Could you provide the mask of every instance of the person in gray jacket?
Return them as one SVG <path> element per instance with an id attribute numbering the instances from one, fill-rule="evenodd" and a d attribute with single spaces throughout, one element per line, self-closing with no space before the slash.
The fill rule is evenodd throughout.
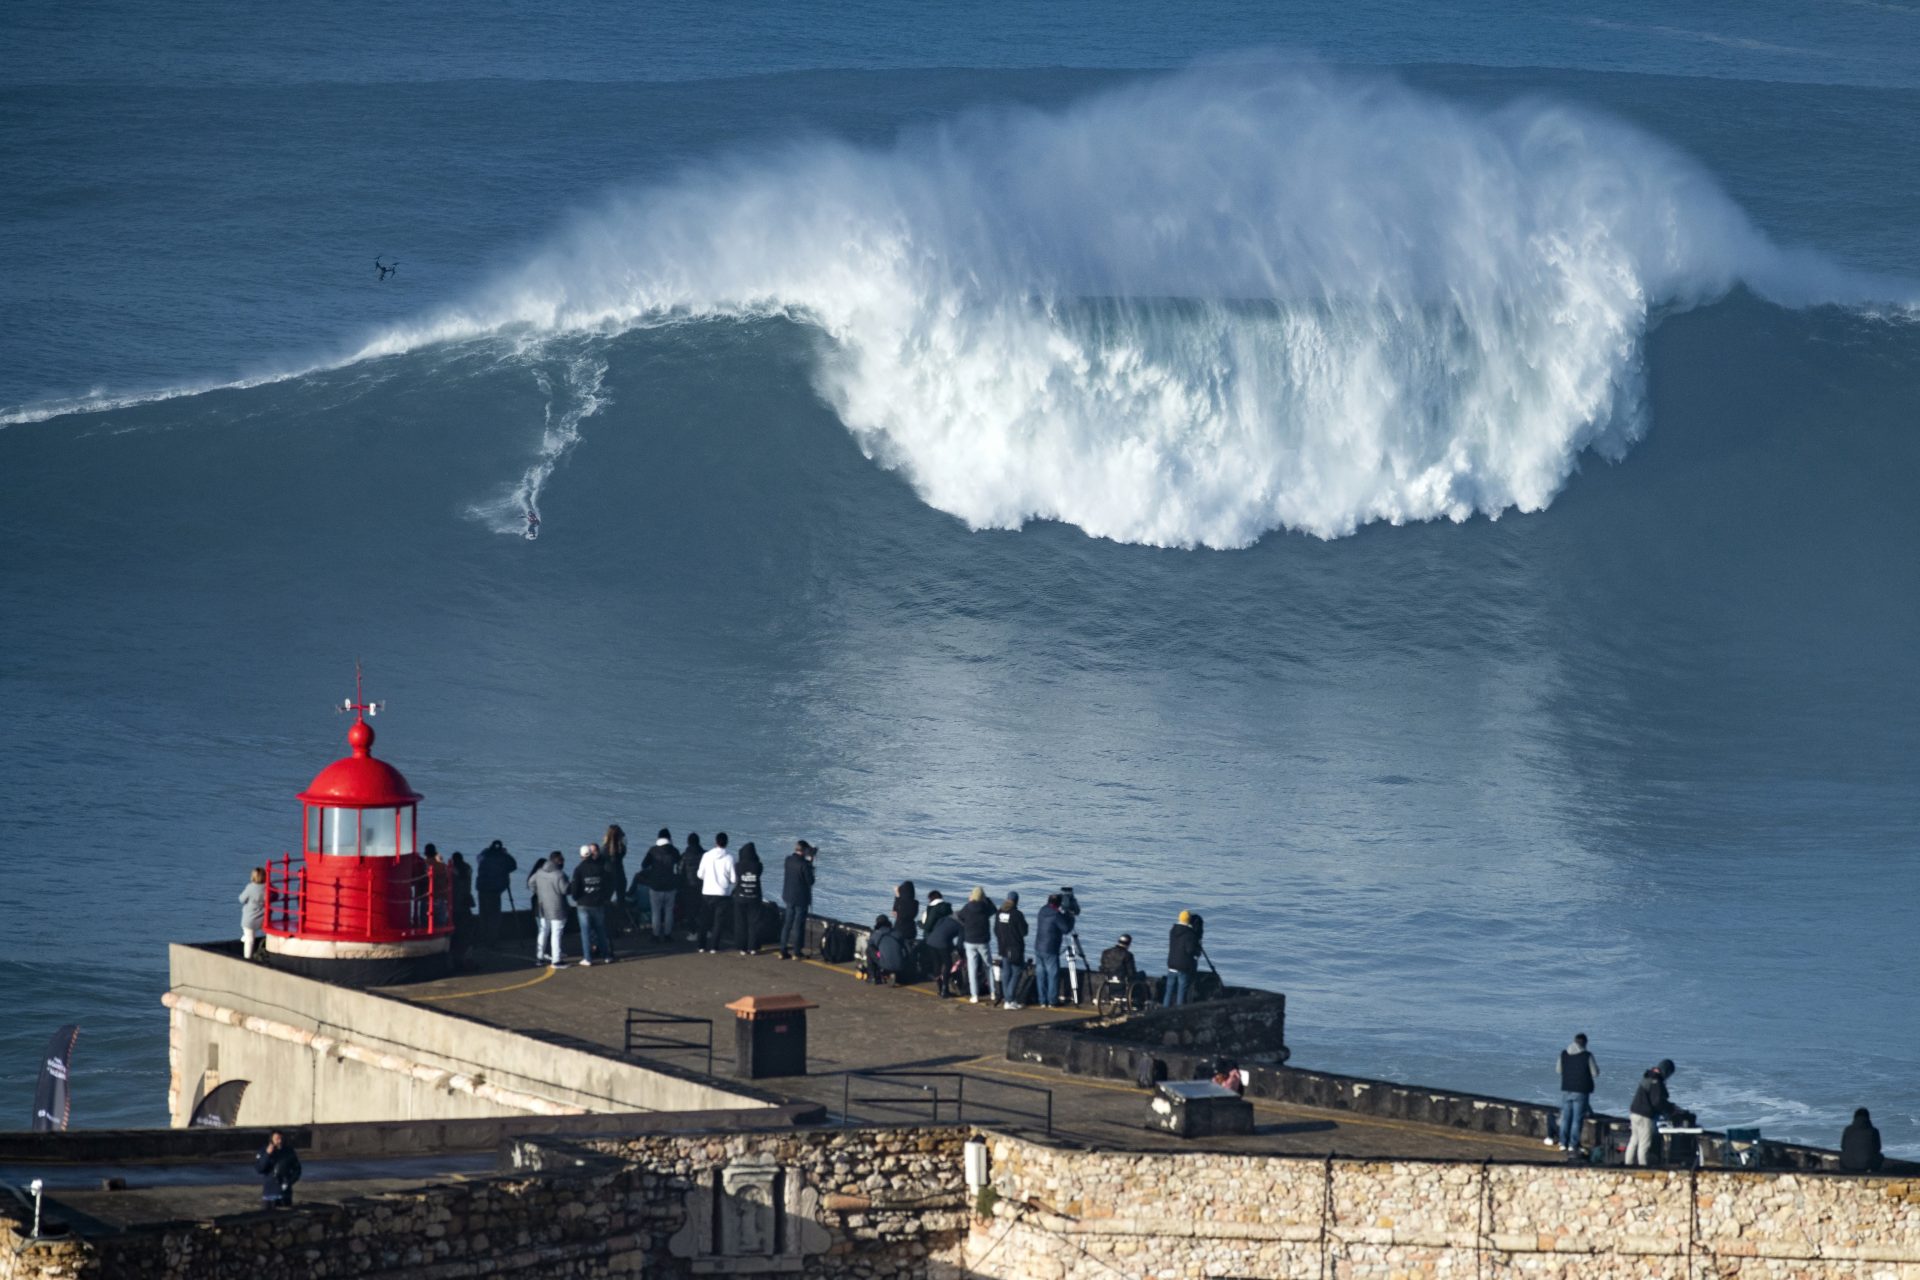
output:
<path id="1" fill-rule="evenodd" d="M 537 864 L 527 883 L 532 898 L 536 929 L 536 964 L 545 959 L 551 968 L 563 967 L 562 938 L 568 914 L 568 895 L 570 883 L 564 870 L 564 855 L 556 849 L 549 857 Z"/>
<path id="2" fill-rule="evenodd" d="M 239 901 L 242 911 L 241 925 L 242 933 L 243 958 L 253 960 L 256 941 L 263 937 L 266 917 L 266 878 L 264 868 L 257 867 L 252 870 L 249 884 L 240 892 Z"/>

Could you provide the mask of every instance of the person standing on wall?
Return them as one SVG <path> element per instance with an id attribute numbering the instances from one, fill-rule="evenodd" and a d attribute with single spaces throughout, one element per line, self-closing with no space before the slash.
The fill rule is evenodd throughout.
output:
<path id="1" fill-rule="evenodd" d="M 911 949 L 916 939 L 917 917 L 919 910 L 916 887 L 913 881 L 907 880 L 896 886 L 892 909 L 893 933 L 904 948 Z"/>
<path id="2" fill-rule="evenodd" d="M 682 881 L 679 852 L 673 844 L 670 831 L 663 827 L 644 856 L 635 878 L 638 884 L 646 890 L 651 928 L 656 943 L 671 941 L 676 902 Z"/>
<path id="3" fill-rule="evenodd" d="M 989 999 L 993 997 L 993 970 L 989 948 L 994 915 L 983 887 L 976 886 L 971 892 L 968 900 L 956 914 L 962 929 L 962 945 L 965 952 L 970 1002 L 977 1005 L 980 1001 L 980 984 L 983 973 Z"/>
<path id="4" fill-rule="evenodd" d="M 697 943 L 703 926 L 702 910 L 704 899 L 700 870 L 705 854 L 698 832 L 689 832 L 681 860 L 682 889 L 676 903 L 678 918 L 674 928 L 686 928 L 688 941 Z"/>
<path id="5" fill-rule="evenodd" d="M 1567 1155 L 1576 1157 L 1582 1150 L 1581 1137 L 1586 1117 L 1590 1114 L 1590 1102 L 1600 1071 L 1597 1060 L 1588 1048 L 1588 1037 L 1582 1032 L 1558 1055 L 1558 1067 L 1563 1103 L 1559 1120 L 1558 1144 Z"/>
<path id="6" fill-rule="evenodd" d="M 811 904 L 816 871 L 813 848 L 806 840 L 797 840 L 793 852 L 784 860 L 782 897 L 783 915 L 780 942 L 780 959 L 805 956 L 806 926 Z"/>
<path id="7" fill-rule="evenodd" d="M 580 847 L 580 859 L 571 884 L 572 896 L 578 908 L 583 967 L 591 966 L 597 943 L 605 952 L 605 963 L 611 963 L 617 958 L 607 928 L 607 907 L 614 899 L 616 877 L 608 859 L 598 845 L 588 844 Z"/>
<path id="8" fill-rule="evenodd" d="M 944 900 L 940 890 L 930 890 L 918 921 L 920 934 L 924 937 L 939 921 L 953 914 L 953 907 Z"/>
<path id="9" fill-rule="evenodd" d="M 293 1187 L 302 1175 L 301 1161 L 280 1130 L 272 1131 L 266 1144 L 256 1157 L 255 1172 L 263 1176 L 262 1197 L 263 1206 L 284 1208 L 293 1206 Z"/>
<path id="10" fill-rule="evenodd" d="M 563 968 L 562 941 L 568 910 L 567 898 L 569 882 L 563 868 L 564 858 L 560 850 L 553 850 L 548 858 L 539 861 L 527 881 L 536 931 L 536 964 L 545 959 L 549 968 Z"/>
<path id="11" fill-rule="evenodd" d="M 449 862 L 452 891 L 452 922 L 451 957 L 456 968 L 462 965 L 472 942 L 474 917 L 473 870 L 461 851 L 454 851 Z"/>
<path id="12" fill-rule="evenodd" d="M 764 867 L 754 843 L 750 841 L 743 845 L 736 861 L 736 875 L 732 898 L 734 940 L 741 955 L 757 955 L 759 951 L 759 933 L 764 891 L 763 886 Z"/>
<path id="13" fill-rule="evenodd" d="M 1025 1006 L 1016 999 L 1018 981 L 1024 966 L 1028 923 L 1020 909 L 1018 893 L 1009 891 L 995 919 L 994 934 L 1001 965 L 1003 1008 L 1017 1011 Z"/>
<path id="14" fill-rule="evenodd" d="M 610 927 L 613 934 L 624 934 L 637 928 L 633 911 L 630 906 L 627 894 L 628 879 L 626 869 L 627 843 L 623 828 L 616 823 L 607 826 L 600 848 L 613 878 L 614 889 L 610 902 Z"/>
<path id="15" fill-rule="evenodd" d="M 263 939 L 266 919 L 266 877 L 264 868 L 256 867 L 251 871 L 249 882 L 240 893 L 242 945 L 244 959 L 253 960 L 256 941 Z"/>
<path id="16" fill-rule="evenodd" d="M 1663 1059 L 1660 1063 L 1645 1072 L 1630 1104 L 1630 1137 L 1625 1156 L 1626 1165 L 1648 1166 L 1655 1135 L 1657 1118 L 1669 1115 L 1676 1109 L 1670 1098 L 1666 1083 L 1677 1069 L 1671 1059 Z"/>
<path id="17" fill-rule="evenodd" d="M 1161 1003 L 1164 1008 L 1184 1004 L 1191 998 L 1192 986 L 1199 964 L 1200 936 L 1194 925 L 1192 911 L 1182 911 L 1170 932 L 1167 972 Z"/>
<path id="18" fill-rule="evenodd" d="M 1062 908 L 1062 894 L 1050 894 L 1037 916 L 1034 937 L 1037 1003 L 1044 1008 L 1053 1008 L 1058 1002 L 1062 947 L 1070 922 Z"/>
<path id="19" fill-rule="evenodd" d="M 698 869 L 702 895 L 702 919 L 700 923 L 699 950 L 704 954 L 717 953 L 719 938 L 725 923 L 725 914 L 736 883 L 737 865 L 735 855 L 728 849 L 728 833 L 721 832 L 716 835 L 714 847 L 703 854 Z"/>
<path id="20" fill-rule="evenodd" d="M 497 940 L 502 895 L 508 891 L 512 874 L 517 870 L 517 862 L 497 838 L 487 846 L 478 857 L 476 876 L 481 940 L 489 944 Z"/>

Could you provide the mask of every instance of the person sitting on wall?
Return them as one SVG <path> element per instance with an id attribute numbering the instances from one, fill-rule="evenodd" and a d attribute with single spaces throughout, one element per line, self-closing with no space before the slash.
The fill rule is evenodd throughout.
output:
<path id="1" fill-rule="evenodd" d="M 1851 1173 L 1879 1172 L 1884 1166 L 1880 1134 L 1871 1122 L 1868 1108 L 1858 1108 L 1854 1113 L 1853 1120 L 1843 1133 L 1841 1144 L 1840 1170 Z"/>
<path id="2" fill-rule="evenodd" d="M 265 1207 L 291 1207 L 293 1203 L 293 1187 L 302 1175 L 301 1162 L 292 1147 L 286 1143 L 283 1133 L 277 1130 L 271 1133 L 267 1142 L 256 1158 L 255 1171 L 263 1176 L 262 1201 Z"/>
<path id="3" fill-rule="evenodd" d="M 1244 1095 L 1246 1084 L 1246 1077 L 1235 1061 L 1228 1058 L 1222 1057 L 1215 1060 L 1211 1081 L 1215 1085 L 1233 1090 L 1237 1095 Z"/>
<path id="4" fill-rule="evenodd" d="M 1122 933 L 1115 944 L 1103 951 L 1100 958 L 1100 971 L 1103 976 L 1130 986 L 1139 976 L 1137 961 L 1131 951 L 1132 935 Z"/>

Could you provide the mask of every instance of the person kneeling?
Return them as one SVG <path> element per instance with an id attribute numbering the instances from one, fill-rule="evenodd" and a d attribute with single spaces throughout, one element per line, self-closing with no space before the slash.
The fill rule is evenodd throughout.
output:
<path id="1" fill-rule="evenodd" d="M 866 975 L 869 981 L 882 985 L 891 982 L 897 984 L 904 965 L 904 949 L 887 916 L 878 916 L 867 943 Z"/>

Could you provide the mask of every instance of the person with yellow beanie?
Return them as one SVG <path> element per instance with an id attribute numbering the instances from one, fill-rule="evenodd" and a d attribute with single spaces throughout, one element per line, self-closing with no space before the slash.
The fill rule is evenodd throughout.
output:
<path id="1" fill-rule="evenodd" d="M 1193 982 L 1198 969 L 1200 946 L 1199 935 L 1193 924 L 1193 914 L 1183 909 L 1170 933 L 1167 973 L 1162 994 L 1162 1005 L 1168 1007 L 1186 1003 L 1191 998 Z"/>

